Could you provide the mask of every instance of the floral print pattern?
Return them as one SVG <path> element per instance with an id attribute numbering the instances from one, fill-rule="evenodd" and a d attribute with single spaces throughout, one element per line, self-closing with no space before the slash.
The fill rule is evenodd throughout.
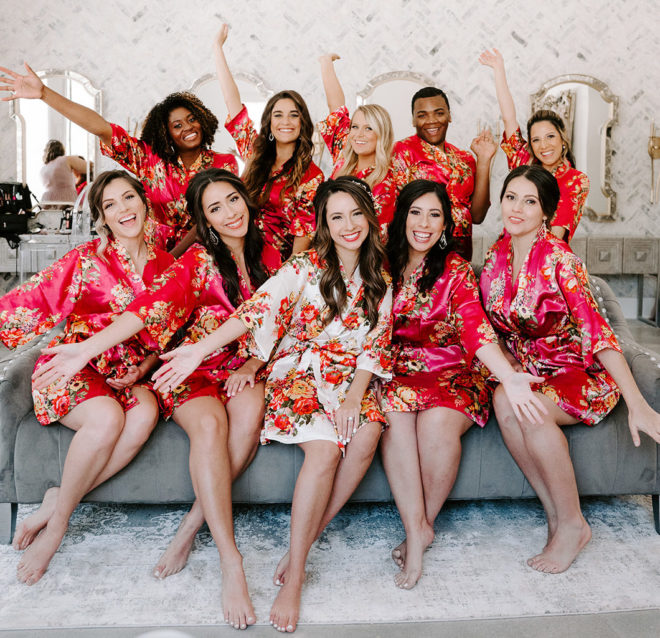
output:
<path id="1" fill-rule="evenodd" d="M 566 228 L 568 232 L 567 242 L 572 239 L 582 216 L 585 204 L 589 191 L 589 180 L 586 174 L 572 167 L 568 161 L 564 160 L 553 173 L 558 183 L 560 191 L 560 198 L 555 215 L 550 225 Z M 533 162 L 527 143 L 522 136 L 519 127 L 512 136 L 507 139 L 505 132 L 500 145 L 507 157 L 509 170 Z"/>
<path id="2" fill-rule="evenodd" d="M 379 319 L 375 326 L 370 326 L 365 313 L 363 282 L 358 267 L 350 279 L 343 272 L 347 293 L 347 307 L 340 317 L 336 317 L 324 328 L 323 321 L 327 309 L 319 288 L 320 278 L 325 265 L 314 249 L 291 257 L 274 276 L 258 289 L 251 299 L 240 306 L 234 314 L 244 322 L 250 333 L 249 347 L 252 355 L 269 363 L 266 369 L 266 414 L 262 442 L 273 440 L 289 443 L 299 443 L 310 440 L 329 440 L 343 448 L 333 424 L 333 414 L 345 397 L 357 369 L 366 370 L 378 377 L 389 379 L 391 367 L 391 290 L 389 286 L 379 306 Z M 372 386 L 363 399 L 359 426 L 371 421 L 385 422 Z"/>
<path id="3" fill-rule="evenodd" d="M 494 244 L 486 258 L 480 281 L 483 302 L 493 326 L 503 339 L 508 348 L 524 369 L 546 379 L 543 383 L 531 385 L 533 389 L 549 397 L 565 412 L 589 425 L 599 422 L 617 403 L 619 391 L 614 381 L 594 356 L 600 351 L 609 348 L 621 351 L 613 331 L 601 315 L 591 293 L 585 268 L 564 242 L 541 226 L 516 279 L 512 281 L 512 258 L 511 237 L 506 233 Z"/>
<path id="4" fill-rule="evenodd" d="M 461 412 L 481 426 L 485 425 L 488 418 L 491 393 L 487 382 L 489 372 L 474 355 L 484 345 L 499 341 L 487 318 L 480 301 L 478 285 L 471 266 L 456 253 L 448 253 L 443 271 L 429 292 L 422 292 L 418 285 L 424 273 L 423 261 L 396 292 L 393 304 L 394 321 L 392 342 L 393 380 L 382 387 L 382 405 L 384 412 L 394 411 L 407 412 L 440 407 L 447 407 Z"/>
<path id="5" fill-rule="evenodd" d="M 302 237 L 313 234 L 315 230 L 315 215 L 313 201 L 317 188 L 323 181 L 323 172 L 311 161 L 294 193 L 286 188 L 287 176 L 281 170 L 275 173 L 266 204 L 262 207 L 257 223 L 267 242 L 279 250 L 283 261 L 291 255 L 294 237 Z M 239 154 L 244 161 L 248 162 L 252 158 L 257 131 L 248 115 L 247 109 L 244 105 L 242 110 L 232 119 L 228 119 L 224 125 L 235 141 Z"/>

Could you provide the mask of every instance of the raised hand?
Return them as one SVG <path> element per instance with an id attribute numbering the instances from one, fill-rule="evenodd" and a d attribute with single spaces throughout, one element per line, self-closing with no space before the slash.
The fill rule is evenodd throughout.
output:
<path id="1" fill-rule="evenodd" d="M 481 64 L 490 67 L 494 69 L 504 69 L 504 60 L 502 55 L 497 48 L 493 48 L 492 51 L 486 50 L 481 53 L 478 59 Z"/>
<path id="2" fill-rule="evenodd" d="M 41 349 L 44 355 L 55 355 L 33 372 L 32 379 L 35 389 L 42 390 L 52 384 L 57 388 L 62 388 L 76 374 L 81 371 L 89 361 L 89 357 L 86 352 L 84 343 L 61 344 L 50 348 Z"/>
<path id="3" fill-rule="evenodd" d="M 222 48 L 228 37 L 229 26 L 227 23 L 223 23 L 220 28 L 216 36 L 215 45 Z"/>
<path id="4" fill-rule="evenodd" d="M 10 101 L 21 98 L 32 99 L 38 99 L 42 97 L 45 85 L 27 63 L 24 64 L 28 74 L 22 75 L 0 66 L 0 71 L 7 75 L 0 78 L 0 91 L 8 91 L 12 94 L 2 98 L 2 101 Z"/>
<path id="5" fill-rule="evenodd" d="M 154 389 L 166 391 L 171 390 L 179 385 L 198 368 L 204 358 L 203 354 L 199 352 L 198 344 L 192 344 L 179 347 L 161 355 L 160 358 L 167 362 L 153 374 L 154 385 Z"/>
<path id="6" fill-rule="evenodd" d="M 547 415 L 548 412 L 541 400 L 531 389 L 530 384 L 543 382 L 545 378 L 536 376 L 523 372 L 521 373 L 517 372 L 508 376 L 502 383 L 504 390 L 518 420 L 521 421 L 525 418 L 539 424 L 543 423 L 542 413 Z"/>
<path id="7" fill-rule="evenodd" d="M 497 151 L 497 145 L 493 137 L 492 133 L 489 128 L 484 128 L 478 136 L 473 139 L 470 148 L 477 157 L 478 159 L 485 160 L 491 160 Z"/>
<path id="8" fill-rule="evenodd" d="M 328 61 L 333 62 L 342 58 L 336 53 L 325 53 L 320 56 L 319 57 L 319 62 Z"/>

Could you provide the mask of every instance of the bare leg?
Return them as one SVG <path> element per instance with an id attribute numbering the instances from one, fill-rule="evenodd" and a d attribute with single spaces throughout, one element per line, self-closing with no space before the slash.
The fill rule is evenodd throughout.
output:
<path id="1" fill-rule="evenodd" d="M 228 448 L 231 467 L 231 477 L 233 482 L 249 465 L 255 456 L 259 441 L 259 434 L 263 423 L 264 409 L 264 386 L 261 382 L 253 388 L 247 387 L 240 393 L 229 400 L 225 406 L 229 422 Z M 204 516 L 200 503 L 196 499 L 191 509 L 183 518 L 175 535 L 162 555 L 153 571 L 154 576 L 161 579 L 179 572 L 185 567 L 196 536 L 204 521 Z"/>
<path id="2" fill-rule="evenodd" d="M 372 462 L 380 437 L 382 427 L 380 423 L 370 422 L 359 428 L 346 448 L 345 456 L 339 463 L 329 502 L 321 521 L 315 540 L 319 538 L 322 532 L 342 508 L 358 486 Z M 289 560 L 289 553 L 287 552 L 277 565 L 273 580 L 276 585 L 284 584 Z"/>
<path id="3" fill-rule="evenodd" d="M 540 554 L 528 560 L 528 564 L 539 571 L 550 573 L 560 573 L 567 569 L 591 537 L 591 531 L 581 512 L 573 466 L 570 458 L 567 440 L 559 426 L 575 423 L 577 420 L 564 413 L 551 399 L 539 394 L 548 411 L 541 426 L 523 419 L 521 426 L 521 431 L 529 457 L 540 476 L 549 493 L 556 510 L 557 520 L 556 531 L 549 542 Z"/>
<path id="4" fill-rule="evenodd" d="M 108 461 L 94 482 L 90 491 L 113 476 L 127 465 L 135 457 L 150 435 L 158 420 L 158 407 L 156 399 L 153 393 L 142 387 L 137 386 L 132 392 L 140 402 L 126 413 L 124 426 Z M 15 549 L 26 549 L 31 543 L 41 529 L 45 526 L 55 509 L 58 487 L 53 487 L 48 490 L 38 511 L 33 514 L 20 524 L 14 539 L 13 545 Z"/>
<path id="5" fill-rule="evenodd" d="M 329 502 L 335 476 L 341 453 L 334 443 L 327 441 L 310 441 L 300 444 L 306 456 L 297 479 L 293 498 L 291 514 L 290 560 L 285 583 L 279 591 L 270 612 L 270 622 L 277 630 L 291 632 L 295 630 L 299 616 L 300 601 L 305 572 L 305 563 L 310 548 L 316 537 L 321 520 Z"/>
<path id="6" fill-rule="evenodd" d="M 190 437 L 190 473 L 195 494 L 200 503 L 210 530 L 219 552 L 222 575 L 222 602 L 225 621 L 236 628 L 244 628 L 256 621 L 254 610 L 249 596 L 242 563 L 242 557 L 236 546 L 233 528 L 231 493 L 231 472 L 227 445 L 228 431 L 226 412 L 221 402 L 213 397 L 200 397 L 189 401 L 175 410 L 174 418 Z"/>
<path id="7" fill-rule="evenodd" d="M 544 482 L 541 475 L 527 449 L 520 424 L 501 386 L 497 386 L 493 398 L 493 405 L 504 442 L 539 499 L 544 508 L 548 524 L 548 532 L 547 543 L 549 543 L 557 527 L 557 513 L 549 491 Z"/>
<path id="8" fill-rule="evenodd" d="M 70 445 L 64 465 L 61 485 L 57 495 L 55 509 L 45 528 L 25 552 L 18 565 L 17 574 L 19 580 L 28 584 L 34 584 L 43 576 L 67 529 L 70 516 L 77 505 L 93 484 L 96 478 L 107 462 L 124 426 L 124 411 L 119 403 L 108 397 L 95 397 L 78 405 L 59 421 L 66 426 L 77 431 Z"/>

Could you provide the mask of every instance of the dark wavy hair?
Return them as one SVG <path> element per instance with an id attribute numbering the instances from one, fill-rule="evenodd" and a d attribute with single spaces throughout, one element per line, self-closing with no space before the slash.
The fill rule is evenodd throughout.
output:
<path id="1" fill-rule="evenodd" d="M 44 151 L 44 165 L 49 163 L 58 157 L 65 155 L 65 148 L 62 142 L 56 139 L 52 139 L 47 142 Z"/>
<path id="2" fill-rule="evenodd" d="M 447 254 L 453 249 L 453 239 L 454 223 L 451 213 L 451 204 L 444 185 L 435 181 L 420 179 L 408 183 L 401 191 L 398 197 L 394 216 L 388 230 L 388 241 L 386 247 L 386 251 L 394 288 L 398 288 L 403 282 L 403 274 L 409 259 L 409 246 L 406 234 L 406 225 L 409 212 L 415 201 L 427 193 L 434 193 L 440 201 L 445 226 L 444 231 L 447 242 L 446 248 L 441 248 L 438 240 L 430 249 L 425 260 L 422 277 L 419 282 L 419 287 L 422 292 L 428 292 L 443 272 Z"/>
<path id="3" fill-rule="evenodd" d="M 286 190 L 295 191 L 299 185 L 312 160 L 313 145 L 312 140 L 314 126 L 305 102 L 298 92 L 291 90 L 285 90 L 273 95 L 268 101 L 262 114 L 260 131 L 254 142 L 254 152 L 243 176 L 246 187 L 252 198 L 259 206 L 263 206 L 268 200 L 275 177 L 271 175 L 276 159 L 276 140 L 268 140 L 271 133 L 271 121 L 272 113 L 277 102 L 283 99 L 292 99 L 300 115 L 301 128 L 293 155 L 282 167 L 281 174 L 286 175 L 286 182 L 282 194 Z"/>
<path id="4" fill-rule="evenodd" d="M 213 143 L 218 126 L 218 121 L 216 117 L 201 101 L 196 95 L 188 92 L 177 92 L 169 95 L 151 109 L 146 118 L 142 128 L 141 139 L 151 146 L 152 150 L 164 161 L 171 164 L 176 164 L 179 154 L 174 145 L 168 130 L 168 119 L 170 114 L 174 109 L 182 107 L 190 111 L 201 124 L 202 138 L 201 146 L 208 149 Z"/>
<path id="5" fill-rule="evenodd" d="M 555 215 L 560 196 L 560 191 L 556 178 L 548 171 L 538 164 L 533 164 L 529 165 L 522 165 L 515 168 L 508 174 L 504 181 L 500 194 L 500 202 L 503 200 L 505 193 L 510 182 L 517 177 L 523 177 L 533 183 L 537 189 L 539 202 L 544 216 L 547 222 L 551 222 Z"/>
<path id="6" fill-rule="evenodd" d="M 564 121 L 555 111 L 545 109 L 539 110 L 533 113 L 527 124 L 527 130 L 528 150 L 530 155 L 535 163 L 540 163 L 540 160 L 533 154 L 531 143 L 531 129 L 534 124 L 539 122 L 546 121 L 553 125 L 556 129 L 561 138 L 563 147 L 562 154 L 562 158 L 566 158 L 572 167 L 576 167 L 575 159 L 570 147 Z"/>
<path id="7" fill-rule="evenodd" d="M 327 205 L 330 197 L 336 193 L 345 193 L 351 196 L 368 221 L 369 229 L 368 235 L 361 245 L 358 262 L 365 292 L 364 299 L 367 318 L 371 327 L 375 326 L 378 320 L 378 307 L 387 289 L 387 283 L 383 277 L 382 268 L 385 255 L 380 239 L 380 232 L 371 192 L 366 182 L 351 176 L 341 176 L 333 180 L 328 180 L 320 185 L 313 202 L 316 212 L 316 231 L 312 245 L 327 266 L 322 273 L 320 281 L 320 290 L 328 309 L 324 319 L 324 325 L 328 325 L 336 316 L 340 316 L 346 304 L 347 292 L 340 268 L 339 258 L 327 223 Z"/>
<path id="8" fill-rule="evenodd" d="M 447 109 L 450 110 L 450 106 L 448 98 L 445 92 L 439 88 L 428 86 L 430 87 L 425 87 L 417 91 L 413 96 L 411 100 L 411 110 L 414 117 L 415 110 L 415 102 L 419 99 L 429 98 L 438 96 L 442 97 L 445 101 L 447 105 Z"/>
<path id="9" fill-rule="evenodd" d="M 190 181 L 185 194 L 187 209 L 194 219 L 198 238 L 212 257 L 223 279 L 223 287 L 232 305 L 237 306 L 242 302 L 238 269 L 229 249 L 217 232 L 209 227 L 202 205 L 202 197 L 207 187 L 213 183 L 226 182 L 244 199 L 249 212 L 249 221 L 244 243 L 244 252 L 245 262 L 252 285 L 257 288 L 265 282 L 268 276 L 262 262 L 262 254 L 264 241 L 255 221 L 259 211 L 250 198 L 241 179 L 230 172 L 219 168 L 209 168 L 196 174 Z M 214 243 L 211 239 L 212 234 L 218 241 Z"/>
<path id="10" fill-rule="evenodd" d="M 135 190 L 145 207 L 145 221 L 149 210 L 149 204 L 145 192 L 143 184 L 134 176 L 126 171 L 121 169 L 101 172 L 93 182 L 89 190 L 88 201 L 90 209 L 90 216 L 96 231 L 101 240 L 97 253 L 102 255 L 107 245 L 111 233 L 106 224 L 105 215 L 102 204 L 104 192 L 107 185 L 118 179 L 123 179 Z"/>

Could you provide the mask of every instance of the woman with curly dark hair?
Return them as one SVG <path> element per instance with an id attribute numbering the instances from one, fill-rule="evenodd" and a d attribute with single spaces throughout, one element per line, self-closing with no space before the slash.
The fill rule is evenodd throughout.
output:
<path id="1" fill-rule="evenodd" d="M 194 239 L 191 217 L 185 206 L 185 193 L 189 180 L 199 171 L 212 167 L 222 168 L 238 174 L 237 162 L 233 155 L 216 153 L 211 148 L 218 125 L 218 120 L 195 95 L 185 92 L 171 94 L 151 109 L 145 121 L 140 139 L 132 137 L 119 125 L 110 123 L 93 110 L 71 101 L 46 86 L 26 62 L 27 75 L 21 75 L 5 68 L 0 68 L 7 76 L 0 79 L 0 90 L 13 92 L 2 101 L 20 98 L 41 100 L 70 120 L 100 138 L 102 152 L 135 174 L 143 184 L 156 224 L 147 225 L 148 239 L 160 248 L 172 250 L 175 257 L 181 255 Z"/>
<path id="2" fill-rule="evenodd" d="M 394 291 L 393 311 L 394 321 L 392 343 L 393 379 L 383 385 L 381 405 L 389 426 L 383 435 L 381 444 L 383 464 L 406 532 L 406 540 L 391 553 L 401 570 L 394 578 L 400 588 L 412 588 L 421 576 L 423 554 L 434 538 L 434 522 L 455 481 L 461 457 L 461 437 L 475 422 L 483 427 L 487 421 L 491 396 L 485 364 L 501 382 L 516 411 L 536 416 L 538 406 L 528 384 L 539 377 L 517 373 L 499 348 L 497 337 L 481 305 L 477 281 L 469 263 L 453 251 L 451 204 L 444 185 L 430 180 L 416 180 L 405 186 L 399 196 L 387 246 Z"/>
<path id="3" fill-rule="evenodd" d="M 257 133 L 244 105 L 224 55 L 223 47 L 229 29 L 225 23 L 218 34 L 214 44 L 217 74 L 228 110 L 228 120 L 225 126 L 236 142 L 240 156 L 248 163 L 243 178 L 251 196 L 259 205 L 261 213 L 258 223 L 267 241 L 279 249 L 283 259 L 308 248 L 314 231 L 314 210 L 312 202 L 317 188 L 323 180 L 323 173 L 312 161 L 312 137 L 314 126 L 305 103 L 301 96 L 294 90 L 281 91 L 269 99 L 263 112 L 260 131 Z"/>

